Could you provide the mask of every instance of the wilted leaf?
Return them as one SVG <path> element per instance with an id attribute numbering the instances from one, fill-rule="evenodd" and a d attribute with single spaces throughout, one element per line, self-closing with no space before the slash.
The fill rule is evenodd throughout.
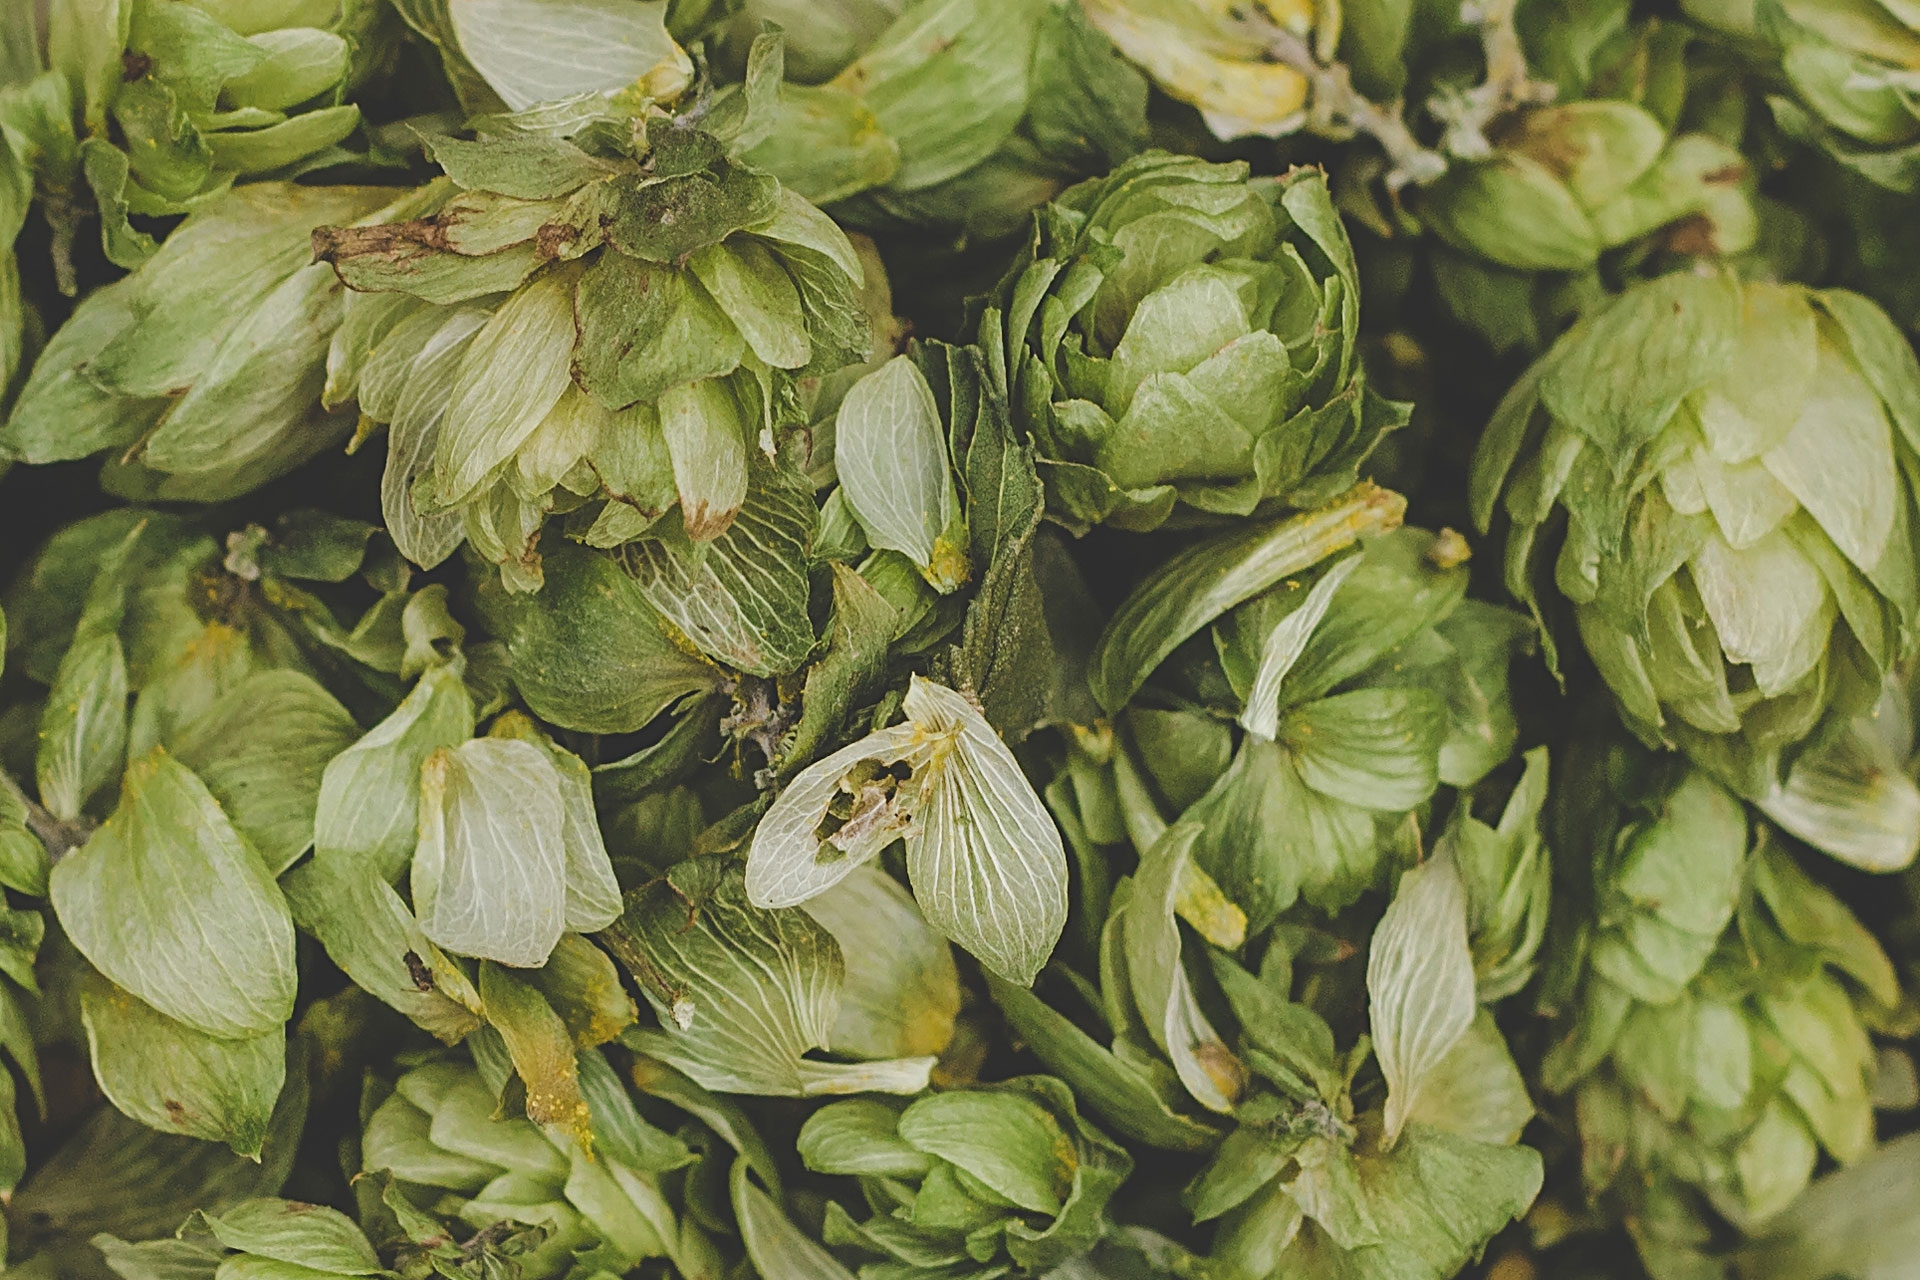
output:
<path id="1" fill-rule="evenodd" d="M 449 951 L 525 968 L 545 962 L 565 929 L 567 901 L 567 844 L 562 834 L 567 811 L 558 770 L 546 749 L 526 741 L 489 737 L 434 751 L 420 768 L 419 839 L 412 866 L 413 901 L 425 935 Z"/>
<path id="2" fill-rule="evenodd" d="M 226 1144 L 238 1155 L 258 1158 L 285 1074 L 285 1032 L 277 1027 L 256 1037 L 235 1039 L 215 1038 L 171 1019 L 103 978 L 89 974 L 81 989 L 81 1009 L 95 1076 L 105 1094 L 122 1112 L 158 1130 Z"/>
<path id="3" fill-rule="evenodd" d="M 84 845 L 55 866 L 51 879 L 51 899 L 64 929 L 84 955 L 109 979 L 166 1015 L 210 1036 L 244 1039 L 276 1033 L 292 1012 L 296 981 L 292 922 L 285 900 L 256 852 L 244 841 L 197 776 L 159 747 L 127 769 L 118 808 Z"/>
<path id="4" fill-rule="evenodd" d="M 1472 959 L 1467 940 L 1467 903 L 1465 887 L 1450 856 L 1440 854 L 1402 874 L 1399 889 L 1376 931 L 1369 952 L 1367 979 L 1373 1045 L 1388 1086 L 1385 1126 L 1389 1143 L 1420 1108 L 1423 1095 L 1441 1065 L 1472 1024 L 1477 1006 Z"/>

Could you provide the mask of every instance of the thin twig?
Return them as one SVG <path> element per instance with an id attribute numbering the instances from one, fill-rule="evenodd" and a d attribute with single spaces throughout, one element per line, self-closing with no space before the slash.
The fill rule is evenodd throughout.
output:
<path id="1" fill-rule="evenodd" d="M 1263 44 L 1268 59 L 1300 73 L 1308 82 L 1309 127 L 1320 135 L 1338 138 L 1363 133 L 1378 141 L 1391 164 L 1385 181 L 1391 190 L 1432 181 L 1445 171 L 1447 161 L 1440 154 L 1422 145 L 1406 125 L 1399 102 L 1383 108 L 1355 90 L 1346 65 L 1320 61 L 1304 38 L 1259 16 L 1247 13 L 1240 20 L 1243 27 Z"/>
<path id="2" fill-rule="evenodd" d="M 70 821 L 60 819 L 35 800 L 4 770 L 0 770 L 0 783 L 18 802 L 24 810 L 26 827 L 46 848 L 50 862 L 57 863 L 74 849 L 86 843 L 93 832 L 95 824 L 85 819 Z"/>
<path id="3" fill-rule="evenodd" d="M 1479 28 L 1486 66 L 1485 80 L 1469 89 L 1436 94 L 1427 102 L 1427 109 L 1445 128 L 1439 147 L 1449 156 L 1469 160 L 1486 158 L 1494 150 L 1486 132 L 1498 118 L 1520 107 L 1550 103 L 1556 96 L 1556 85 L 1532 78 L 1514 20 L 1516 0 L 1467 0 L 1461 11 L 1462 20 Z"/>

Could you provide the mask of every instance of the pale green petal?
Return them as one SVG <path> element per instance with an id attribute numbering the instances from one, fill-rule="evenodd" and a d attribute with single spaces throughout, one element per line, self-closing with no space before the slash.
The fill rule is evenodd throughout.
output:
<path id="1" fill-rule="evenodd" d="M 1374 1050 L 1388 1089 L 1385 1119 L 1386 1137 L 1391 1143 L 1419 1108 L 1423 1093 L 1451 1051 L 1472 1025 L 1477 1007 L 1472 959 L 1467 940 L 1467 892 L 1449 853 L 1442 853 L 1403 874 L 1397 893 L 1374 934 L 1369 953 L 1367 983 Z"/>
<path id="2" fill-rule="evenodd" d="M 842 401 L 837 415 L 835 464 L 844 494 L 872 546 L 899 551 L 924 569 L 933 563 L 936 541 L 953 519 L 958 503 L 949 471 L 944 427 L 931 388 L 917 366 L 907 356 L 896 356 L 855 384 Z"/>
<path id="3" fill-rule="evenodd" d="M 1783 692 L 1811 671 L 1824 655 L 1837 608 L 1816 566 L 1796 549 L 1785 533 L 1776 531 L 1745 550 L 1736 550 L 1719 536 L 1709 536 L 1688 563 L 1692 576 L 1728 661 L 1751 665 L 1761 693 L 1771 696 Z"/>
<path id="4" fill-rule="evenodd" d="M 449 951 L 521 967 L 535 967 L 546 960 L 566 927 L 567 853 L 563 832 L 566 814 L 558 771 L 545 748 L 518 739 L 482 738 L 431 754 L 420 769 L 420 836 L 412 867 L 413 902 L 425 935 Z"/>

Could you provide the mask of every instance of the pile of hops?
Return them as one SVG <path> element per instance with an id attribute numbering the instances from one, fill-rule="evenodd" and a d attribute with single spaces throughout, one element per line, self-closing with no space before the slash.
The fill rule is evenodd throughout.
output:
<path id="1" fill-rule="evenodd" d="M 1314 0 L 40 0 L 0 15 L 0 1044 L 0 1270 L 43 1280 L 1001 1280 L 1884 1279 L 1920 1271 L 1920 749 L 1920 234 L 1920 15 L 1894 1 L 1497 0 L 1347 7 Z"/>

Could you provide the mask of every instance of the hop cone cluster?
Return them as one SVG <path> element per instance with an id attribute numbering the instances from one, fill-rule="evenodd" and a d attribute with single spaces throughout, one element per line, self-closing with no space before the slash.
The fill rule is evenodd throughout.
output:
<path id="1" fill-rule="evenodd" d="M 44 0 L 0 6 L 0 1269 L 34 1280 L 1538 1280 L 1885 1280 L 1919 1271 L 1920 403 L 1916 16 L 1894 0 L 1532 0 L 1347 6 L 1325 0 Z"/>

